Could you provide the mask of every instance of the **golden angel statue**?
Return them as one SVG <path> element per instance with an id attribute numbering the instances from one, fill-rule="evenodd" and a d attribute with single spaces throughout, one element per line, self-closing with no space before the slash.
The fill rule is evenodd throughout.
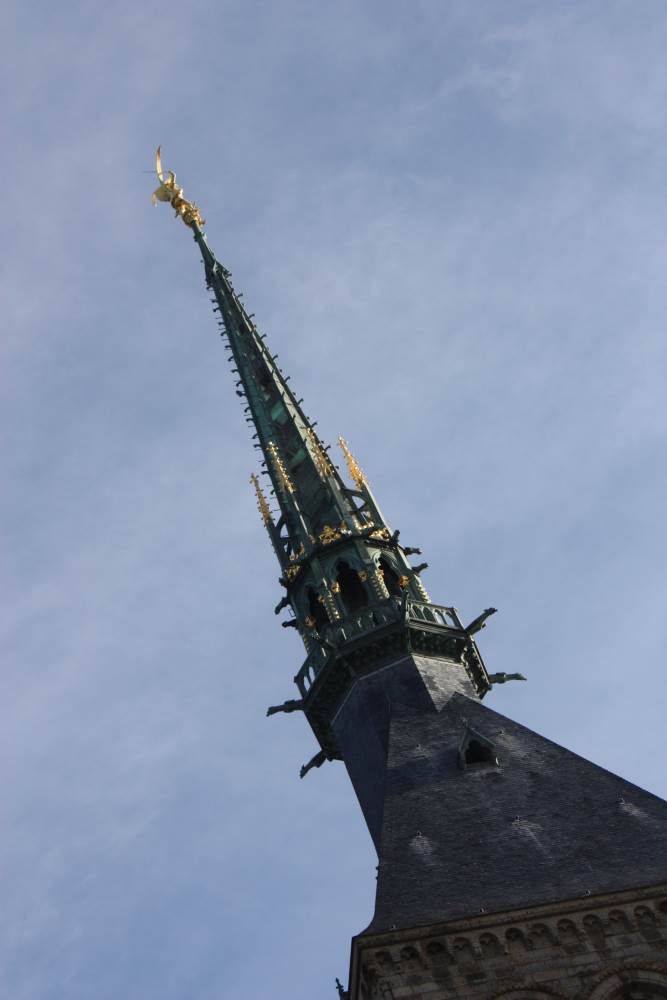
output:
<path id="1" fill-rule="evenodd" d="M 158 201 L 170 203 L 175 211 L 185 224 L 189 226 L 193 223 L 202 226 L 205 222 L 196 204 L 187 200 L 183 196 L 183 189 L 176 182 L 176 177 L 173 171 L 167 171 L 167 177 L 165 178 L 161 163 L 161 146 L 158 146 L 156 154 L 156 173 L 161 185 L 152 193 L 152 202 L 155 206 Z"/>

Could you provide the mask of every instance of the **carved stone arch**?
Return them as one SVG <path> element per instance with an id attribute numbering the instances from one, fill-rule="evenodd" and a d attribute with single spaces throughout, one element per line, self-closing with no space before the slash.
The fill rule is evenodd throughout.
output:
<path id="1" fill-rule="evenodd" d="M 633 928 L 632 922 L 627 913 L 621 909 L 615 909 L 609 912 L 608 917 L 609 929 L 611 934 L 625 934 L 630 932 Z"/>
<path id="2" fill-rule="evenodd" d="M 634 915 L 637 926 L 640 933 L 647 941 L 655 941 L 659 939 L 661 935 L 658 925 L 659 919 L 653 908 L 648 905 L 637 905 L 634 910 Z"/>
<path id="3" fill-rule="evenodd" d="M 590 942 L 597 951 L 606 948 L 606 940 L 605 933 L 602 922 L 598 915 L 594 914 L 586 914 L 582 921 L 585 932 Z"/>
<path id="4" fill-rule="evenodd" d="M 432 962 L 451 962 L 452 960 L 451 956 L 444 942 L 436 939 L 428 942 L 425 947 L 426 954 Z"/>
<path id="5" fill-rule="evenodd" d="M 660 964 L 637 960 L 625 964 L 610 972 L 606 972 L 598 978 L 587 996 L 587 1000 L 667 1000 L 667 967 Z"/>
<path id="6" fill-rule="evenodd" d="M 488 932 L 482 932 L 479 937 L 479 947 L 484 958 L 494 958 L 507 955 L 507 951 L 503 945 L 498 939 L 495 934 Z"/>
<path id="7" fill-rule="evenodd" d="M 411 945 L 406 945 L 401 949 L 400 956 L 401 965 L 406 972 L 413 971 L 426 966 L 421 955 L 417 948 Z"/>
<path id="8" fill-rule="evenodd" d="M 559 944 L 566 949 L 580 946 L 581 936 L 579 929 L 572 920 L 565 918 L 558 921 L 557 928 Z"/>
<path id="9" fill-rule="evenodd" d="M 456 961 L 464 963 L 472 961 L 477 957 L 472 943 L 470 939 L 466 937 L 457 937 L 452 943 L 452 953 Z"/>
<path id="10" fill-rule="evenodd" d="M 654 910 L 649 905 L 640 905 L 634 908 L 634 915 L 638 925 L 641 926 L 654 926 L 657 922 L 657 917 Z"/>
<path id="11" fill-rule="evenodd" d="M 537 923 L 530 926 L 529 931 L 529 936 L 535 948 L 547 947 L 556 944 L 556 937 L 554 932 L 550 926 L 544 923 Z"/>
<path id="12" fill-rule="evenodd" d="M 506 932 L 505 937 L 509 954 L 514 957 L 520 957 L 533 946 L 527 939 L 522 929 L 518 927 L 510 927 Z"/>
<path id="13" fill-rule="evenodd" d="M 393 967 L 394 961 L 392 954 L 389 950 L 381 950 L 375 953 L 374 958 L 376 962 L 381 969 L 385 969 Z"/>

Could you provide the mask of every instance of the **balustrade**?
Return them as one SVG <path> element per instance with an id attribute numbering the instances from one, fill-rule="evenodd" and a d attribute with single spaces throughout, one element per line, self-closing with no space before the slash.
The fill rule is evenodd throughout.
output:
<path id="1" fill-rule="evenodd" d="M 408 601 L 406 606 L 400 599 L 392 597 L 378 605 L 364 609 L 344 619 L 329 624 L 320 629 L 323 637 L 335 646 L 341 646 L 357 638 L 397 621 L 406 620 L 460 630 L 462 626 L 455 609 L 422 602 Z M 325 647 L 317 645 L 309 654 L 294 680 L 304 698 L 325 664 L 328 654 Z"/>

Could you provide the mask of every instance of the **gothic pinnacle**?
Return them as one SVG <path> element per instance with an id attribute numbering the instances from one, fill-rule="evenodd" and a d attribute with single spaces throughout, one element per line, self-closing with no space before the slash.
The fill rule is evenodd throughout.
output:
<path id="1" fill-rule="evenodd" d="M 250 481 L 254 487 L 257 501 L 258 508 L 264 524 L 267 527 L 273 523 L 270 508 L 268 502 L 257 477 L 255 474 L 251 474 Z"/>
<path id="2" fill-rule="evenodd" d="M 361 487 L 368 484 L 364 474 L 350 450 L 345 440 L 339 436 L 338 443 L 345 457 L 350 475 L 357 486 Z"/>
<path id="3" fill-rule="evenodd" d="M 287 471 L 283 460 L 280 455 L 276 446 L 275 442 L 271 441 L 268 444 L 267 449 L 279 481 L 284 491 L 289 494 L 294 494 L 295 490 L 294 485 Z"/>
<path id="4" fill-rule="evenodd" d="M 308 441 L 311 446 L 316 467 L 322 479 L 326 479 L 333 471 L 331 463 L 324 448 L 312 428 L 308 428 L 307 435 Z"/>

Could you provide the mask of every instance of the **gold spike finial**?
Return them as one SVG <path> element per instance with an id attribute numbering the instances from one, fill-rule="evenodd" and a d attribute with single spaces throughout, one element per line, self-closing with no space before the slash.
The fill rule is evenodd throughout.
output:
<path id="1" fill-rule="evenodd" d="M 154 206 L 160 201 L 170 203 L 177 214 L 187 226 L 191 226 L 193 222 L 202 227 L 205 221 L 202 217 L 199 209 L 194 202 L 190 202 L 183 197 L 183 188 L 178 186 L 176 182 L 176 176 L 173 171 L 167 171 L 167 177 L 165 178 L 161 162 L 161 146 L 158 146 L 156 153 L 156 173 L 161 185 L 152 193 L 152 202 Z"/>
<path id="2" fill-rule="evenodd" d="M 356 460 L 350 451 L 346 441 L 340 436 L 338 441 L 347 463 L 349 472 L 352 479 L 359 487 L 367 485 L 367 480 Z"/>
<path id="3" fill-rule="evenodd" d="M 257 476 L 251 473 L 250 481 L 254 487 L 257 501 L 258 508 L 264 524 L 267 527 L 273 523 L 270 508 Z"/>
<path id="4" fill-rule="evenodd" d="M 319 474 L 324 479 L 333 472 L 332 466 L 327 454 L 317 436 L 311 428 L 307 428 L 307 435 L 308 441 L 312 448 L 314 461 Z"/>
<path id="5" fill-rule="evenodd" d="M 282 459 L 274 442 L 269 442 L 267 448 L 269 454 L 277 476 L 285 492 L 292 495 L 295 491 L 294 485 L 289 475 Z"/>

